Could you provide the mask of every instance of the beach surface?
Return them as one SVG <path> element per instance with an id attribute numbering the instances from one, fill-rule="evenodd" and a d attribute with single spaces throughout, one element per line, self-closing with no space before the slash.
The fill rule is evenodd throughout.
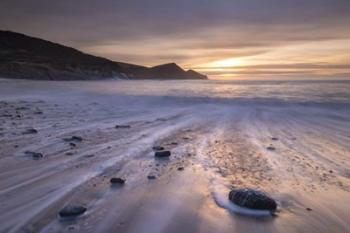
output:
<path id="1" fill-rule="evenodd" d="M 194 232 L 212 233 L 255 232 L 345 233 L 350 231 L 350 81 L 137 81 L 67 82 L 9 80 L 2 79 L 0 83 L 0 233 L 25 232 L 57 233 L 62 232 L 123 232 L 127 233 Z M 278 210 L 275 217 L 237 208 L 228 199 L 228 193 L 233 188 L 251 188 L 266 192 L 278 202 Z M 74 218 L 61 218 L 58 213 L 65 206 L 70 204 L 81 205 L 87 208 L 86 213 Z M 172 152 L 170 158 L 155 158 L 153 146 L 161 146 Z M 127 181 L 121 186 L 111 185 L 110 179 L 114 177 L 121 177 Z"/>

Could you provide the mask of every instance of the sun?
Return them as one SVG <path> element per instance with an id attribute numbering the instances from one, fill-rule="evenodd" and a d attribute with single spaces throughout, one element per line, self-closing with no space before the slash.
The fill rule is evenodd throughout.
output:
<path id="1" fill-rule="evenodd" d="M 213 68 L 221 68 L 238 67 L 244 65 L 244 61 L 242 59 L 238 58 L 228 58 L 230 59 L 225 59 L 212 62 L 208 63 L 207 66 Z"/>

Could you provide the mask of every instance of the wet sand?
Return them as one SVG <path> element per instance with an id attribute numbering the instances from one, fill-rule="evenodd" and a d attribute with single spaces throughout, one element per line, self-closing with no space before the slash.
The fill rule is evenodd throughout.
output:
<path id="1" fill-rule="evenodd" d="M 22 85 L 10 83 L 1 85 L 0 115 L 0 232 L 157 232 L 316 232 L 349 232 L 350 212 L 350 110 L 347 105 L 332 106 L 322 105 L 245 103 L 203 99 L 185 99 L 176 97 L 115 94 L 79 90 L 79 85 L 73 82 L 69 88 L 62 84 L 28 83 L 34 88 L 24 90 Z M 228 192 L 233 188 L 247 187 L 265 191 L 277 200 L 279 208 L 276 217 L 246 216 L 228 201 Z M 66 205 L 71 203 L 86 205 L 87 211 L 83 215 L 69 220 L 60 218 L 57 213 Z M 152 146 L 163 146 L 172 153 L 169 159 L 156 159 Z M 121 187 L 112 187 L 109 180 L 113 177 L 126 178 L 126 183 Z M 83 141 L 73 141 L 74 145 L 63 139 L 79 136 Z M 43 157 L 35 158 L 25 151 L 41 153 Z M 24 134 L 29 129 L 36 129 L 37 133 Z M 151 174 L 157 179 L 147 179 Z M 116 127 L 118 124 L 131 127 Z"/>

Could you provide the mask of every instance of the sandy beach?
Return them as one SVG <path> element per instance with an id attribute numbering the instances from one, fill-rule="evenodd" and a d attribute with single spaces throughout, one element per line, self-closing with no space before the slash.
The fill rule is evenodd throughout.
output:
<path id="1" fill-rule="evenodd" d="M 11 80 L 2 79 L 0 83 L 0 232 L 38 232 L 47 233 L 70 232 L 122 232 L 129 233 L 188 232 L 219 233 L 240 232 L 327 233 L 331 232 L 344 233 L 349 232 L 350 212 L 350 99 L 349 91 L 350 82 L 272 82 L 166 81 L 162 82 L 150 81 L 62 82 Z M 277 216 L 260 215 L 239 209 L 228 200 L 228 193 L 233 188 L 252 188 L 266 192 L 278 202 Z M 65 219 L 59 217 L 58 212 L 67 204 L 86 205 L 87 211 L 77 218 Z M 153 146 L 161 146 L 172 152 L 169 159 L 154 158 Z M 121 187 L 111 186 L 110 181 L 111 177 L 123 177 L 127 182 Z M 68 141 L 74 136 L 83 139 Z"/>

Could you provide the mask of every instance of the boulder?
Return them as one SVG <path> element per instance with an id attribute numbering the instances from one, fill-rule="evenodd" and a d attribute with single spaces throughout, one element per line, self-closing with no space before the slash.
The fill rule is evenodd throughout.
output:
<path id="1" fill-rule="evenodd" d="M 276 211 L 277 205 L 276 201 L 263 192 L 251 189 L 235 189 L 229 192 L 229 199 L 235 204 L 239 206 L 251 209 L 260 210 Z"/>

